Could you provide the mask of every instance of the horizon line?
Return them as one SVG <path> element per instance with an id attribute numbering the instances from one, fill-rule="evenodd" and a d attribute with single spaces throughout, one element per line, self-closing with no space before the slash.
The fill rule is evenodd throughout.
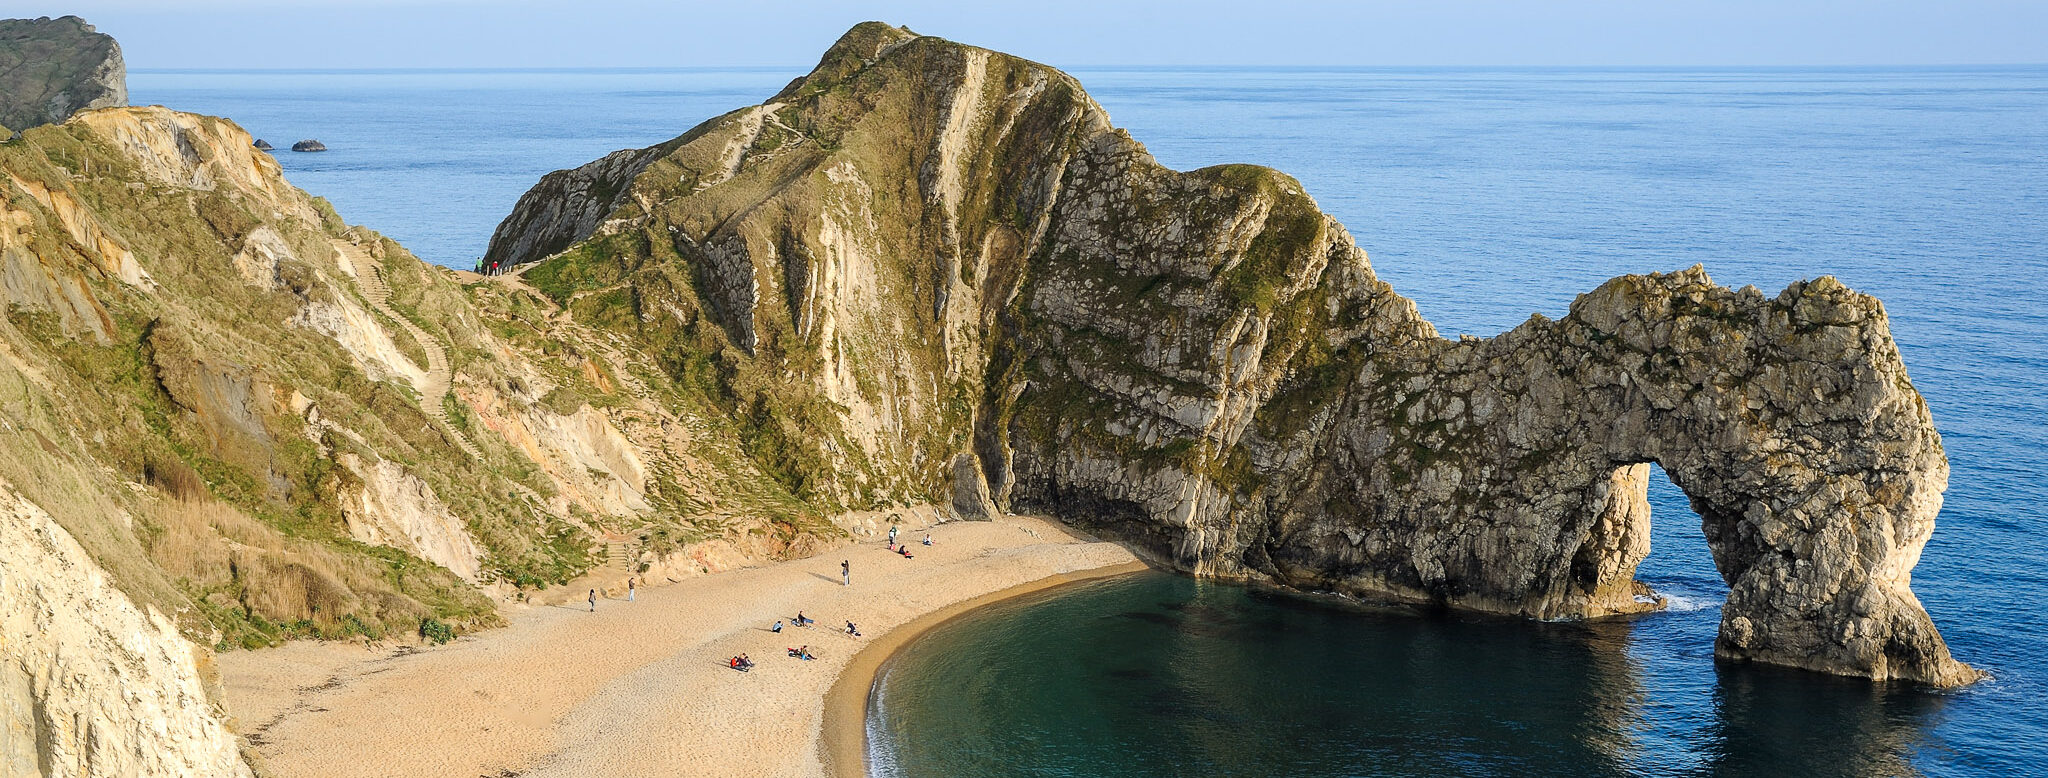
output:
<path id="1" fill-rule="evenodd" d="M 1368 71 L 1415 70 L 1891 70 L 2048 69 L 2048 62 L 2018 62 L 2014 63 L 1959 63 L 1937 64 L 1889 63 L 1844 64 L 1454 64 L 1382 65 L 1254 64 L 1107 64 L 1052 66 L 1060 70 L 1089 71 L 1124 70 L 1177 70 Z M 534 67 L 528 66 L 311 67 L 287 68 L 245 67 L 128 67 L 130 74 L 191 74 L 230 73 L 290 75 L 295 74 L 560 73 L 763 72 L 783 72 L 814 69 L 813 65 L 707 65 Z"/>

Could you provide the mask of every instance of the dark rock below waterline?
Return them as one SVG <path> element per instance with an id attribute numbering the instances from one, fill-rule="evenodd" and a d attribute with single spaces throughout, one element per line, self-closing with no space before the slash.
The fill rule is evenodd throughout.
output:
<path id="1" fill-rule="evenodd" d="M 307 139 L 293 144 L 291 150 L 297 152 L 322 152 L 327 150 L 326 146 L 317 140 Z"/>
<path id="2" fill-rule="evenodd" d="M 274 151 L 274 146 L 261 139 L 257 139 L 252 145 L 253 148 L 264 151 Z"/>

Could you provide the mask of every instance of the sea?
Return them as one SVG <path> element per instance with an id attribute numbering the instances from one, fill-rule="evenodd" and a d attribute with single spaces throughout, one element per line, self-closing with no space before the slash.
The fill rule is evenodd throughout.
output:
<path id="1" fill-rule="evenodd" d="M 1927 398 L 1952 464 L 1947 500 L 1912 584 L 1956 655 L 1994 678 L 1958 691 L 1874 684 L 1762 667 L 1717 665 L 1711 649 L 1725 591 L 1685 497 L 1662 476 L 1652 479 L 1653 550 L 1638 577 L 1672 598 L 1669 611 L 1630 620 L 1550 623 L 1391 611 L 1341 599 L 1147 573 L 1061 588 L 979 610 L 920 637 L 887 664 L 871 696 L 869 759 L 876 775 L 928 778 L 959 776 L 2048 776 L 2048 288 L 2048 67 L 1987 68 L 1525 69 L 1072 68 L 1115 121 L 1175 169 L 1245 161 L 1288 171 L 1355 235 L 1385 277 L 1446 334 L 1494 335 L 1538 314 L 1560 317 L 1576 295 L 1617 274 L 1703 267 L 1720 283 L 1776 292 L 1792 281 L 1827 275 L 1883 299 L 1914 384 Z M 274 145 L 291 181 L 437 264 L 467 268 L 520 194 L 546 172 L 668 139 L 721 112 L 762 101 L 806 67 L 752 69 L 505 71 L 131 71 L 131 100 L 229 117 Z M 281 151 L 306 137 L 326 143 L 325 154 Z"/>

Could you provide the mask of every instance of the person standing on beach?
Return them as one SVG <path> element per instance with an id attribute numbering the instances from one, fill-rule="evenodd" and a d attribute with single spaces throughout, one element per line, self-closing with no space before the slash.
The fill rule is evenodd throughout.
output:
<path id="1" fill-rule="evenodd" d="M 628 601 L 632 603 L 635 599 L 635 580 L 633 577 L 629 577 L 628 582 Z"/>
<path id="2" fill-rule="evenodd" d="M 597 599 L 595 590 L 594 588 L 589 590 L 588 599 L 590 612 L 594 612 Z"/>
<path id="3" fill-rule="evenodd" d="M 843 586 L 850 586 L 850 560 L 842 560 L 842 572 Z"/>
<path id="4" fill-rule="evenodd" d="M 890 545 L 894 545 L 898 535 L 898 527 L 892 524 L 888 533 L 888 538 Z"/>

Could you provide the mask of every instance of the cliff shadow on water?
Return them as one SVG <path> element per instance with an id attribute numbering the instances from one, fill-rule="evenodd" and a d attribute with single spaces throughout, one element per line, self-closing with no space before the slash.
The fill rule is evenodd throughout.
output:
<path id="1" fill-rule="evenodd" d="M 907 647 L 882 671 L 868 722 L 871 766 L 882 776 L 1100 774 L 1142 776 L 1441 775 L 1449 765 L 1466 774 L 1813 776 L 1910 775 L 1923 733 L 1938 720 L 1941 697 L 1907 685 L 1878 685 L 1769 667 L 1730 665 L 1706 675 L 1641 655 L 1636 630 L 1649 623 L 1692 617 L 1699 636 L 1690 650 L 1708 654 L 1711 612 L 1583 622 L 1536 623 L 1472 614 L 1429 615 L 1267 587 L 1212 583 L 1150 573 L 1068 588 L 992 607 L 934 631 Z"/>

